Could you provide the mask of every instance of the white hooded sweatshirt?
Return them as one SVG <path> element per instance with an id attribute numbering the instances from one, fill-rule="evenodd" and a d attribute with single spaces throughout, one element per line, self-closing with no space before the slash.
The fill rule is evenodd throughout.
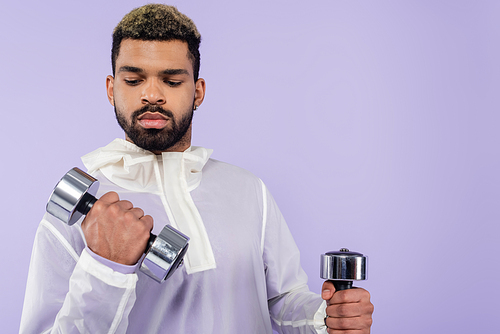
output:
<path id="1" fill-rule="evenodd" d="M 122 139 L 117 140 L 81 158 L 89 172 L 101 182 L 97 197 L 112 190 L 154 218 L 153 233 L 158 234 L 167 223 L 190 237 L 190 244 L 184 263 L 168 280 L 160 284 L 137 270 L 133 273 L 124 274 L 89 253 L 79 222 L 71 227 L 46 214 L 39 226 L 34 243 L 20 328 L 21 333 L 209 333 L 225 334 L 244 333 L 255 334 L 272 333 L 272 329 L 282 333 L 326 333 L 324 322 L 326 303 L 318 296 L 307 289 L 307 277 L 300 265 L 298 249 L 276 204 L 262 181 L 243 169 L 209 158 L 212 151 L 201 147 L 192 147 L 184 152 L 169 152 L 158 156 Z"/>

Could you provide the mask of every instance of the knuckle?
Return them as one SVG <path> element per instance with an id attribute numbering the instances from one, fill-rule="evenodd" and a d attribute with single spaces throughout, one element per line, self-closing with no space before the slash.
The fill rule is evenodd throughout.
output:
<path id="1" fill-rule="evenodd" d="M 132 209 L 134 207 L 132 203 L 130 201 L 126 200 L 120 200 L 119 203 L 120 203 L 120 207 L 124 209 Z"/>
<path id="2" fill-rule="evenodd" d="M 140 217 L 143 217 L 144 215 L 144 211 L 140 208 L 134 208 L 134 210 L 138 213 Z"/>
<path id="3" fill-rule="evenodd" d="M 106 208 L 107 204 L 104 202 L 100 200 L 99 200 L 95 202 L 91 209 L 90 213 L 94 212 L 99 212 Z"/>
<path id="4" fill-rule="evenodd" d="M 132 203 L 128 200 L 121 200 L 120 202 L 127 205 L 132 205 Z"/>
<path id="5" fill-rule="evenodd" d="M 358 289 L 359 291 L 359 299 L 362 300 L 370 301 L 371 297 L 370 293 L 367 290 L 363 289 Z"/>
<path id="6" fill-rule="evenodd" d="M 113 198 L 119 198 L 119 197 L 118 193 L 114 191 L 111 191 L 107 193 L 108 195 L 109 196 Z"/>
<path id="7" fill-rule="evenodd" d="M 119 200 L 119 196 L 116 192 L 112 191 L 105 193 L 100 199 L 100 200 L 108 202 L 115 202 Z"/>
<path id="8" fill-rule="evenodd" d="M 137 219 L 133 212 L 131 211 L 126 211 L 123 215 L 125 220 L 128 222 L 132 222 L 136 220 Z"/>
<path id="9" fill-rule="evenodd" d="M 152 228 L 154 221 L 154 220 L 151 215 L 146 215 L 141 218 L 141 220 L 149 227 L 147 228 Z"/>
<path id="10" fill-rule="evenodd" d="M 342 292 L 341 290 L 338 296 L 338 299 L 340 303 L 346 303 L 348 300 L 348 290 L 343 290 Z"/>
<path id="11" fill-rule="evenodd" d="M 122 211 L 120 207 L 117 203 L 114 203 L 110 205 L 109 204 L 108 209 L 109 213 L 114 216 L 119 216 L 121 212 Z"/>

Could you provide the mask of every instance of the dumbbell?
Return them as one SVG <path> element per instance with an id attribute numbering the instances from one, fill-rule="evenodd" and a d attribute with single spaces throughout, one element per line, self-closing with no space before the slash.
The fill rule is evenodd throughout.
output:
<path id="1" fill-rule="evenodd" d="M 97 200 L 95 196 L 99 186 L 99 181 L 90 175 L 75 167 L 65 174 L 55 187 L 48 201 L 46 208 L 47 212 L 70 226 L 77 222 L 82 216 L 87 214 Z M 189 237 L 166 224 L 158 236 L 151 233 L 145 253 L 146 254 L 140 266 L 141 271 L 159 283 L 164 281 L 171 276 L 180 265 L 182 265 L 182 260 L 188 248 Z"/>
<path id="2" fill-rule="evenodd" d="M 323 279 L 332 281 L 337 292 L 338 291 L 352 288 L 353 281 L 363 280 L 367 280 L 367 257 L 360 253 L 350 251 L 346 248 L 343 248 L 338 251 L 333 251 L 321 255 L 320 270 L 320 277 Z"/>

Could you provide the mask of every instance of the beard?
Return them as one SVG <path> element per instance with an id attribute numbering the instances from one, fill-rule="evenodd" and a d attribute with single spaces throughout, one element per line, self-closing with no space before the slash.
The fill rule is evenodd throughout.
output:
<path id="1" fill-rule="evenodd" d="M 163 109 L 160 105 L 146 105 L 142 108 L 133 112 L 131 116 L 130 124 L 120 111 L 116 107 L 116 102 L 114 108 L 117 121 L 127 136 L 134 144 L 143 149 L 154 152 L 160 152 L 165 151 L 179 142 L 186 134 L 192 122 L 193 114 L 194 100 L 193 105 L 178 122 L 174 117 L 172 111 Z M 170 122 L 167 126 L 161 129 L 147 129 L 140 127 L 137 123 L 138 117 L 147 112 L 159 113 L 169 118 Z"/>

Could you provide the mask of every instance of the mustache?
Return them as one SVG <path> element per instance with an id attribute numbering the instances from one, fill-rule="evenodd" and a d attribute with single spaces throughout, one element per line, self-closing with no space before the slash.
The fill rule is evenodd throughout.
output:
<path id="1" fill-rule="evenodd" d="M 141 108 L 133 112 L 132 117 L 134 121 L 140 116 L 147 112 L 154 113 L 159 113 L 172 119 L 174 118 L 173 114 L 170 110 L 166 110 L 161 107 L 162 106 L 148 104 Z"/>

